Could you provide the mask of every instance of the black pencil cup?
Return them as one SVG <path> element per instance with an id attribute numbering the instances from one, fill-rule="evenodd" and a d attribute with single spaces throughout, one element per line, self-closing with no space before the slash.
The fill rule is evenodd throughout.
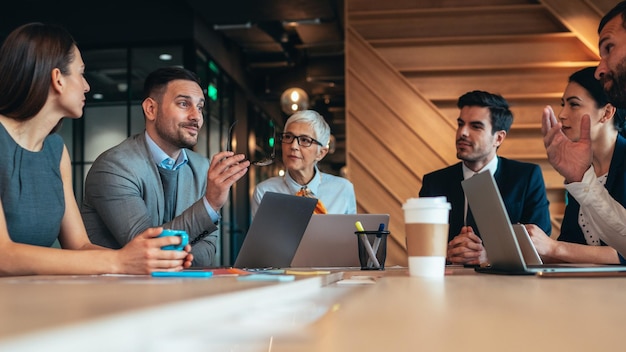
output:
<path id="1" fill-rule="evenodd" d="M 357 235 L 359 259 L 360 260 L 361 270 L 384 270 L 385 260 L 386 260 L 387 242 L 387 236 L 391 233 L 388 231 L 356 231 L 354 235 Z"/>

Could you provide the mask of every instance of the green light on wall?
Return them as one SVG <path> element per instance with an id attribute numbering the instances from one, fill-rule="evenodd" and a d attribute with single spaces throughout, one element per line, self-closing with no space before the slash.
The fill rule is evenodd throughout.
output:
<path id="1" fill-rule="evenodd" d="M 268 141 L 269 147 L 273 148 L 275 143 L 275 135 L 270 136 L 270 137 Z M 274 131 L 274 135 L 275 134 L 275 127 L 274 122 L 275 121 L 271 120 L 269 122 L 270 127 L 272 127 Z"/>
<path id="2" fill-rule="evenodd" d="M 208 97 L 213 101 L 217 101 L 218 97 L 218 91 L 216 87 L 213 83 L 210 83 L 207 90 Z"/>
<path id="3" fill-rule="evenodd" d="M 208 64 L 210 70 L 217 75 L 219 72 L 220 71 L 216 64 L 212 61 L 209 61 Z"/>

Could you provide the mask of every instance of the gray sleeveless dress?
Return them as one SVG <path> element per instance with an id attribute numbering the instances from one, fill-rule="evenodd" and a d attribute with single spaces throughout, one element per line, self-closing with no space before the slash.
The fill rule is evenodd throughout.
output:
<path id="1" fill-rule="evenodd" d="M 4 126 L 0 123 L 0 198 L 4 211 L 10 237 L 15 242 L 44 246 L 51 246 L 59 234 L 61 221 L 65 211 L 65 206 L 62 181 L 60 171 L 60 163 L 64 144 L 62 138 L 57 134 L 50 135 L 45 139 L 43 149 L 38 152 L 31 152 L 20 147 L 7 132 Z"/>

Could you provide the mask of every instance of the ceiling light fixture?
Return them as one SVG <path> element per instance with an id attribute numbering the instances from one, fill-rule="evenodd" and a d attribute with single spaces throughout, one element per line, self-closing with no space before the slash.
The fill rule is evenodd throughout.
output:
<path id="1" fill-rule="evenodd" d="M 290 115 L 296 112 L 308 109 L 309 105 L 309 99 L 308 95 L 304 90 L 300 88 L 293 87 L 287 89 L 282 93 L 280 101 L 282 110 L 285 114 Z"/>
<path id="2" fill-rule="evenodd" d="M 295 27 L 299 25 L 318 25 L 322 23 L 322 20 L 319 18 L 313 18 L 311 19 L 306 19 L 290 21 L 283 21 L 283 26 Z"/>
<path id="3" fill-rule="evenodd" d="M 173 57 L 172 56 L 171 54 L 164 53 L 159 55 L 159 59 L 163 61 L 171 61 Z"/>
<path id="4" fill-rule="evenodd" d="M 235 24 L 217 24 L 213 26 L 213 29 L 217 31 L 232 30 L 245 29 L 249 29 L 253 26 L 251 22 L 245 22 L 247 23 Z"/>

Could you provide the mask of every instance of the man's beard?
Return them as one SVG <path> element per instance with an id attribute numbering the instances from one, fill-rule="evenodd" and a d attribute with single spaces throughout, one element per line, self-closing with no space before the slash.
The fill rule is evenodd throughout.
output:
<path id="1" fill-rule="evenodd" d="M 608 72 L 602 76 L 601 81 L 609 100 L 615 107 L 620 108 L 626 108 L 626 59 L 619 64 L 614 72 Z M 612 82 L 608 88 L 605 83 L 608 81 Z"/>
<path id="2" fill-rule="evenodd" d="M 185 136 L 181 130 L 179 129 L 175 131 L 169 131 L 166 126 L 162 126 L 160 122 L 163 119 L 157 119 L 156 125 L 156 129 L 157 133 L 162 139 L 175 146 L 179 148 L 184 148 L 193 149 L 197 142 L 197 138 L 190 137 L 186 140 Z M 177 127 L 183 128 L 186 126 L 180 125 Z M 193 123 L 191 125 L 197 126 L 197 124 Z"/>

